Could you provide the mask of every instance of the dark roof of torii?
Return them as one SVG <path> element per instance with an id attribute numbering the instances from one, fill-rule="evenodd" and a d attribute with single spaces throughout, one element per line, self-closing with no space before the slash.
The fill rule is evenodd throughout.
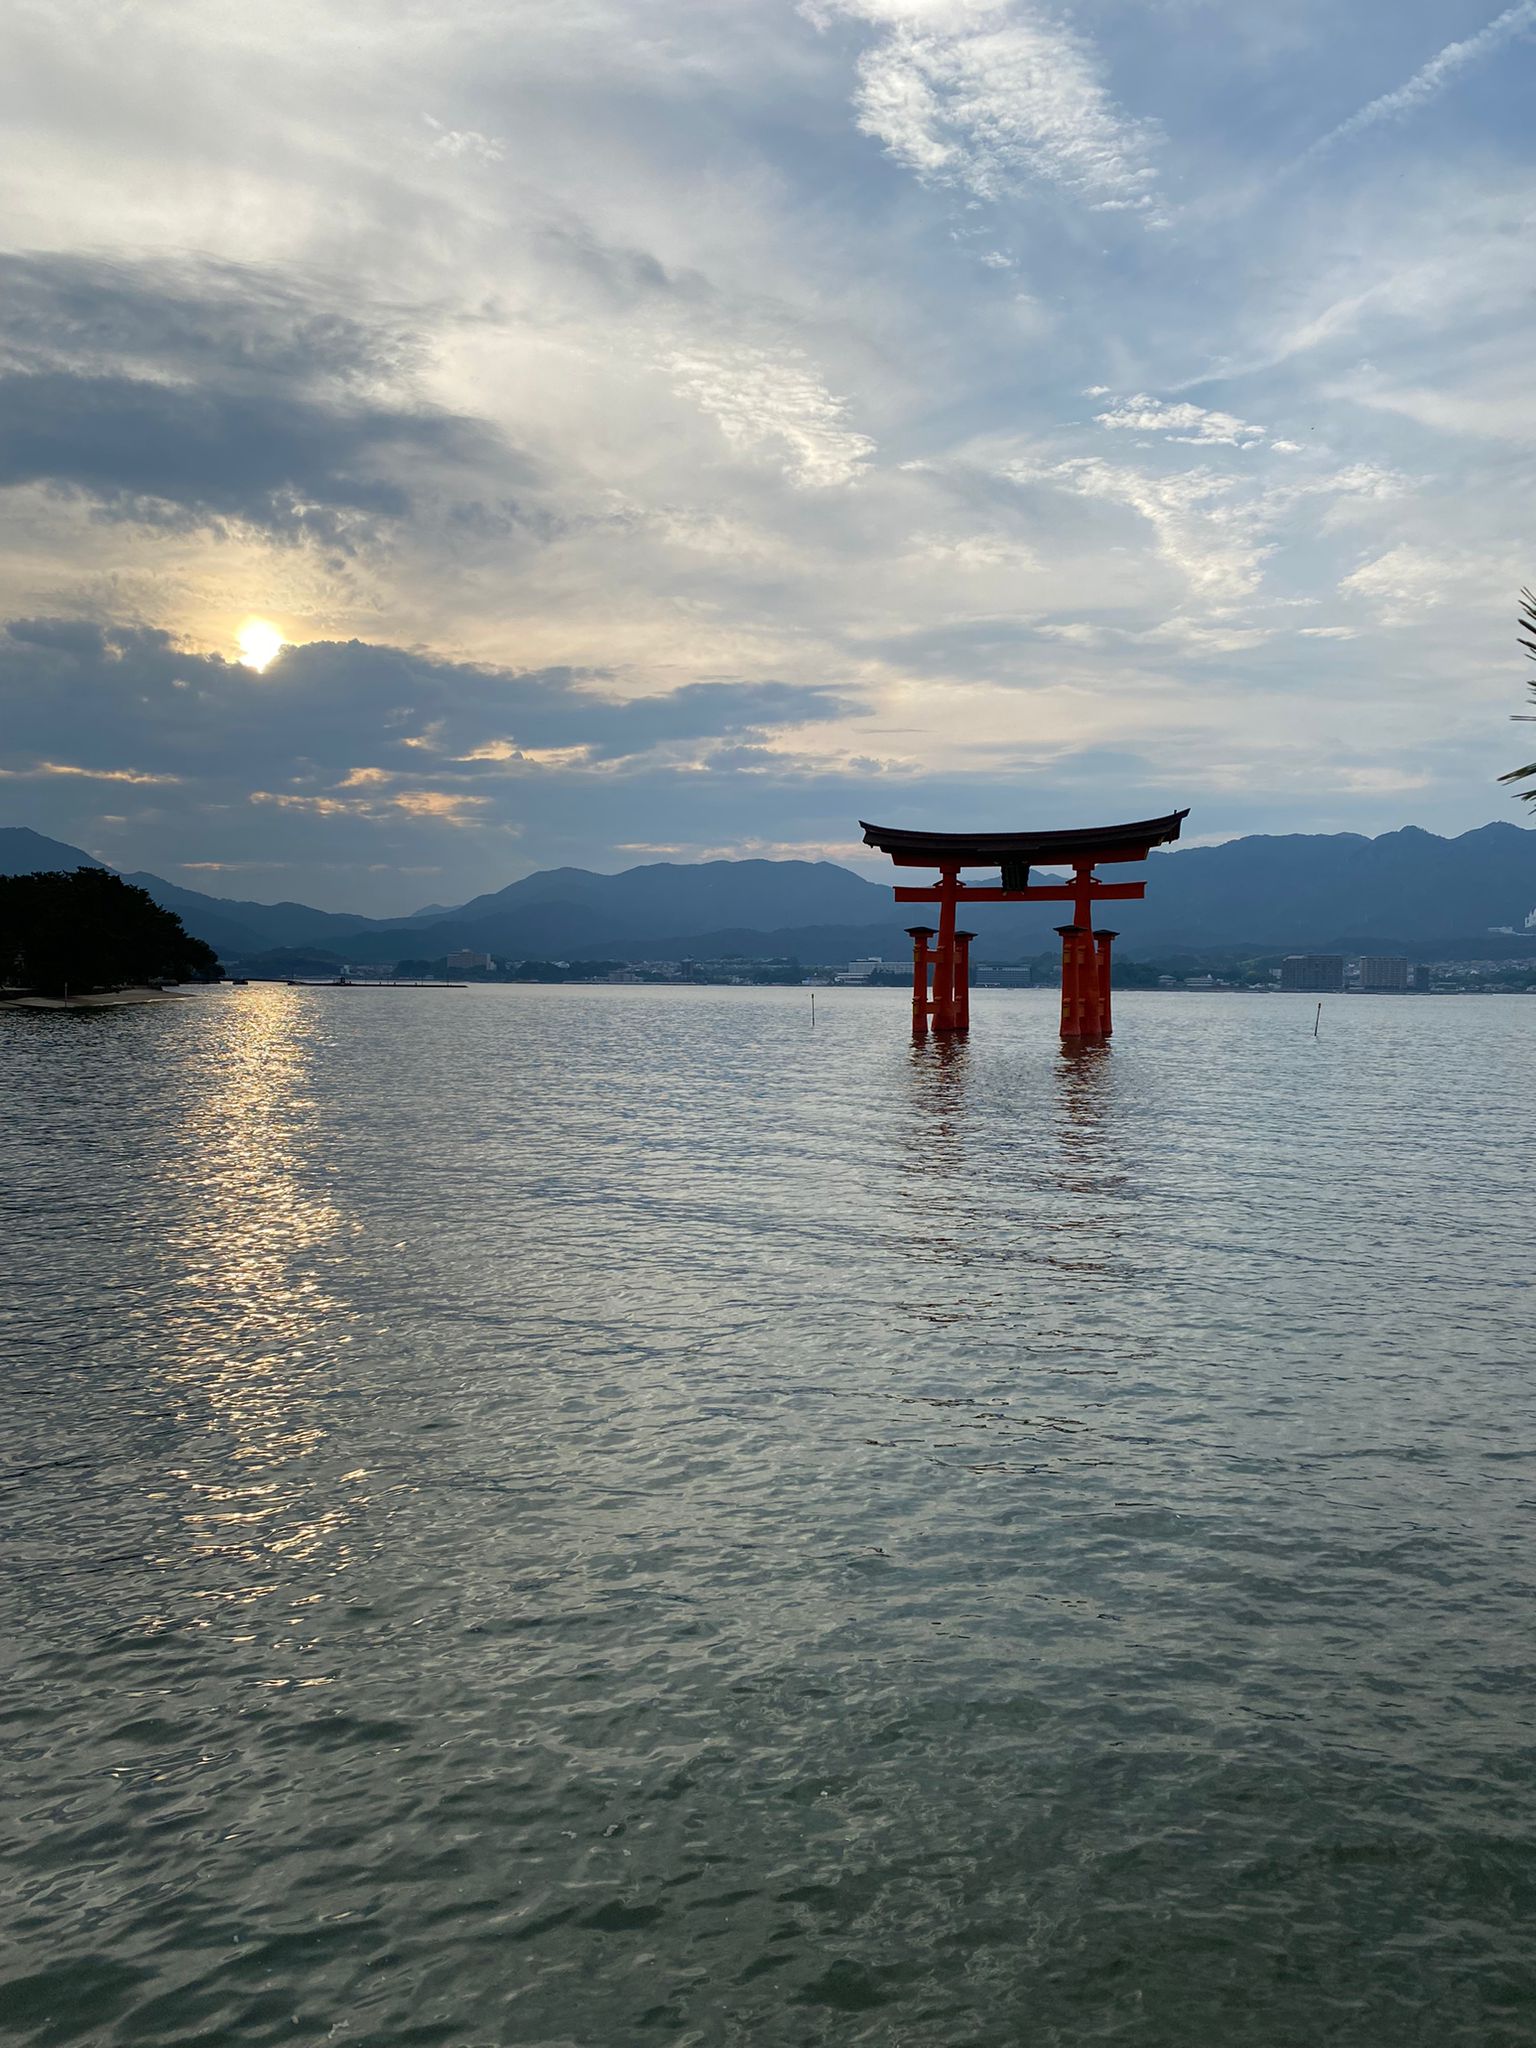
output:
<path id="1" fill-rule="evenodd" d="M 1158 818 L 1102 827 L 1013 833 L 1003 832 L 950 833 L 882 827 L 861 821 L 865 843 L 889 854 L 897 865 L 995 866 L 1003 861 L 1052 866 L 1077 860 L 1132 861 L 1144 858 L 1151 848 L 1177 839 L 1188 808 Z"/>

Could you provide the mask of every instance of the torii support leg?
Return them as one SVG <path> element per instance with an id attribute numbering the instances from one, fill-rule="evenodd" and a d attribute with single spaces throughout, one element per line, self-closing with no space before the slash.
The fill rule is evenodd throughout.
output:
<path id="1" fill-rule="evenodd" d="M 934 929 L 929 927 L 906 928 L 913 941 L 912 1028 L 915 1036 L 927 1035 L 930 1006 L 928 978 L 932 956 L 927 942 L 934 936 Z"/>
<path id="2" fill-rule="evenodd" d="M 1097 1040 L 1103 1035 L 1100 1023 L 1099 975 L 1091 931 L 1085 925 L 1073 924 L 1056 928 L 1062 940 L 1061 1036 L 1064 1041 L 1076 1044 Z"/>
<path id="3" fill-rule="evenodd" d="M 955 938 L 953 1000 L 954 1028 L 961 1031 L 969 1031 L 969 993 L 970 985 L 969 946 L 976 935 L 972 932 L 956 930 Z"/>
<path id="4" fill-rule="evenodd" d="M 934 952 L 932 1022 L 935 1032 L 950 1032 L 956 1030 L 955 1001 L 956 910 L 958 890 L 958 868 L 952 864 L 941 867 L 940 894 L 940 922 Z"/>
<path id="5" fill-rule="evenodd" d="M 1106 1039 L 1113 1033 L 1111 988 L 1111 944 L 1118 935 L 1115 930 L 1099 929 L 1093 933 L 1095 949 L 1100 1014 L 1099 1025 L 1101 1035 Z"/>

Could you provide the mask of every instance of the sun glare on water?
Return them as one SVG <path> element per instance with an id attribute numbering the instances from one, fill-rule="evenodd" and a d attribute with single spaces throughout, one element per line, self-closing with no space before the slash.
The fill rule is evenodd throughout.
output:
<path id="1" fill-rule="evenodd" d="M 239 628 L 236 637 L 242 663 L 260 674 L 267 668 L 285 644 L 283 636 L 279 629 L 267 620 L 250 619 Z"/>

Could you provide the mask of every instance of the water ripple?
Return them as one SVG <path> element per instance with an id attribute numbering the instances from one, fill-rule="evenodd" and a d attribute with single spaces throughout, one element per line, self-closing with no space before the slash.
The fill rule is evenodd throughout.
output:
<path id="1" fill-rule="evenodd" d="M 897 993 L 824 995 L 812 1034 L 801 991 L 487 990 L 382 1005 L 366 992 L 268 987 L 135 1012 L 0 1018 L 8 1435 L 0 1463 L 7 1879 L 0 2022 L 24 2043 L 722 2044 L 969 2048 L 1072 2044 L 1526 2048 L 1536 2012 L 1536 1740 L 1529 1732 L 1535 1402 L 1527 1369 L 1529 1168 L 1520 1125 L 1536 1004 L 1340 1002 L 1319 1041 L 1305 1003 L 1132 996 L 1112 1055 L 1063 1060 L 1044 995 L 978 993 L 972 1044 L 911 1046 Z"/>

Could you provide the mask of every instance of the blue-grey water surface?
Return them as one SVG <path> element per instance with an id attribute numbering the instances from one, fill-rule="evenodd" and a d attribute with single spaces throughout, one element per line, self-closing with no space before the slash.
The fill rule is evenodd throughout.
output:
<path id="1" fill-rule="evenodd" d="M 0 1016 L 3 1338 L 0 2030 L 52 2044 L 877 2044 L 882 2048 L 1529 2043 L 1536 2039 L 1531 1090 L 1536 1001 L 1387 998 L 1311 999 L 1128 995 L 1112 1053 L 1063 1059 L 1048 994 L 978 993 L 970 1044 L 911 1046 L 899 992 L 802 991 L 539 988 L 422 992 L 264 986 L 114 1013 Z"/>

